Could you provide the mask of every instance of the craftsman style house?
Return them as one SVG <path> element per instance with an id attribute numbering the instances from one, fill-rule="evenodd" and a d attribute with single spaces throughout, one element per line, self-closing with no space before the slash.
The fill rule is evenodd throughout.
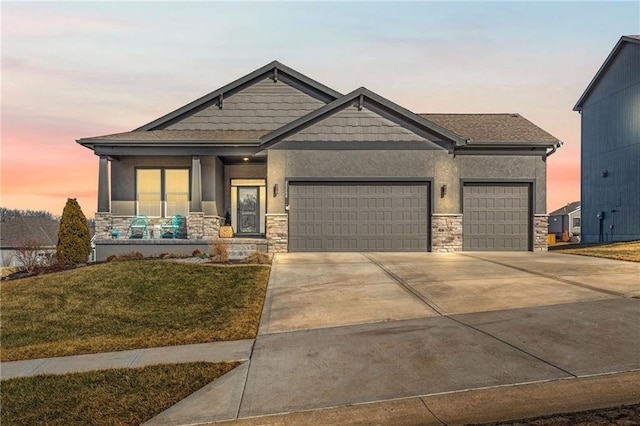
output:
<path id="1" fill-rule="evenodd" d="M 228 215 L 236 235 L 225 243 L 254 244 L 271 252 L 302 251 L 448 251 L 471 250 L 547 250 L 546 181 L 546 158 L 560 146 L 560 141 L 518 114 L 416 114 L 362 87 L 344 95 L 280 63 L 273 62 L 245 76 L 131 132 L 81 139 L 77 141 L 99 156 L 99 191 L 96 218 L 96 245 L 99 261 L 110 253 L 133 250 L 129 245 L 146 254 L 184 250 L 218 239 L 220 225 Z M 181 230 L 168 240 L 158 224 L 169 217 L 182 218 Z M 149 231 L 132 240 L 131 220 L 144 215 Z"/>

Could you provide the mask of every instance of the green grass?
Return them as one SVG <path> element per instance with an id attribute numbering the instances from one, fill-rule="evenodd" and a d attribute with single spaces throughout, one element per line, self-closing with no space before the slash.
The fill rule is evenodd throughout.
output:
<path id="1" fill-rule="evenodd" d="M 565 248 L 555 249 L 552 251 L 559 253 L 580 255 L 606 258 L 618 260 L 622 260 L 640 262 L 640 241 L 632 241 L 630 242 L 622 242 L 586 245 L 578 245 L 568 246 Z"/>
<path id="2" fill-rule="evenodd" d="M 241 266 L 237 267 L 192 265 L 160 261 L 126 261 L 109 263 L 52 274 L 6 282 L 1 284 L 2 336 L 2 361 L 103 352 L 138 348 L 254 338 L 257 333 L 270 267 L 262 266 Z"/>
<path id="3" fill-rule="evenodd" d="M 234 368 L 238 363 L 199 363 L 167 365 L 159 365 L 133 369 L 113 369 L 63 375 L 48 375 L 13 379 L 2 381 L 2 406 L 0 421 L 3 425 L 32 425 L 36 424 L 57 425 L 137 425 L 151 418 L 222 375 Z"/>

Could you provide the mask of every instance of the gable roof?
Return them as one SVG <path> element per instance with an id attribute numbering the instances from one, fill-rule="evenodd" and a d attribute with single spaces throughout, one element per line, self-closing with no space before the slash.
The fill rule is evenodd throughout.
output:
<path id="1" fill-rule="evenodd" d="M 599 82 L 621 50 L 625 43 L 640 44 L 640 35 L 625 35 L 627 36 L 622 36 L 608 56 L 583 93 L 573 108 L 574 111 L 581 111 L 586 101 Z"/>
<path id="2" fill-rule="evenodd" d="M 365 88 L 361 87 L 338 99 L 284 126 L 269 133 L 261 138 L 262 142 L 261 149 L 266 149 L 294 134 L 299 132 L 324 119 L 350 106 L 357 104 L 359 108 L 365 107 L 376 112 L 382 111 L 391 118 L 404 122 L 417 131 L 422 132 L 455 145 L 463 145 L 467 143 L 465 139 L 445 128 L 414 113 L 372 92 Z"/>
<path id="3" fill-rule="evenodd" d="M 424 118 L 452 131 L 461 137 L 467 139 L 469 145 L 503 145 L 513 143 L 518 144 L 551 146 L 559 144 L 559 140 L 517 113 L 504 113 L 500 114 L 418 114 Z"/>
<path id="4" fill-rule="evenodd" d="M 549 216 L 554 216 L 567 215 L 581 208 L 581 203 L 580 201 L 576 201 L 574 202 L 568 203 L 568 204 L 550 213 L 549 212 Z"/>
<path id="5" fill-rule="evenodd" d="M 16 248 L 30 241 L 37 241 L 41 243 L 43 247 L 56 247 L 58 239 L 59 221 L 43 217 L 18 217 L 7 221 L 0 222 L 0 246 L 3 248 Z"/>
<path id="6" fill-rule="evenodd" d="M 156 130 L 194 111 L 198 110 L 233 94 L 261 80 L 270 75 L 275 80 L 284 78 L 289 80 L 292 84 L 300 84 L 312 90 L 326 102 L 330 102 L 342 96 L 342 94 L 296 71 L 277 61 L 274 61 L 210 93 L 176 110 L 140 127 L 134 130 L 139 131 Z"/>

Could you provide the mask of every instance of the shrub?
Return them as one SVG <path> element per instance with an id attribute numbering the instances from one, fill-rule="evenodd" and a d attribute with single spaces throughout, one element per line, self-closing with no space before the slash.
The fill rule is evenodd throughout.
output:
<path id="1" fill-rule="evenodd" d="M 58 243 L 56 247 L 57 257 L 59 261 L 69 265 L 83 263 L 87 263 L 91 250 L 91 237 L 86 218 L 76 200 L 76 199 L 69 198 L 63 210 L 58 235 Z"/>
<path id="2" fill-rule="evenodd" d="M 196 249 L 192 252 L 192 256 L 195 257 L 196 257 L 201 254 L 200 250 Z"/>
<path id="3" fill-rule="evenodd" d="M 161 259 L 169 258 L 170 256 L 170 254 L 166 252 L 164 252 L 160 254 L 159 257 Z"/>
<path id="4" fill-rule="evenodd" d="M 269 255 L 267 253 L 258 251 L 255 251 L 249 255 L 245 260 L 246 263 L 253 264 L 269 264 L 271 263 L 271 259 Z"/>
<path id="5" fill-rule="evenodd" d="M 116 255 L 111 255 L 106 258 L 106 262 L 109 262 L 114 261 L 118 258 L 117 257 Z"/>
<path id="6" fill-rule="evenodd" d="M 131 252 L 122 254 L 118 256 L 117 255 L 117 260 L 137 260 L 144 259 L 144 255 L 141 252 L 137 251 L 135 252 Z"/>
<path id="7" fill-rule="evenodd" d="M 45 266 L 49 264 L 49 258 L 45 255 L 43 255 L 43 245 L 41 242 L 34 240 L 29 240 L 16 247 L 15 256 L 22 265 L 22 267 L 27 273 L 31 274 L 38 266 Z"/>
<path id="8" fill-rule="evenodd" d="M 229 259 L 228 252 L 226 244 L 219 242 L 214 243 L 216 244 L 212 244 L 212 261 L 218 263 L 228 263 Z"/>

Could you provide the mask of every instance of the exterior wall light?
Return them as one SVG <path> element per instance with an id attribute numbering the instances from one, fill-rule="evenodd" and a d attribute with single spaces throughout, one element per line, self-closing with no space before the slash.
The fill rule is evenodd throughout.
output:
<path id="1" fill-rule="evenodd" d="M 604 178 L 608 177 L 609 174 L 607 170 L 604 170 L 601 175 Z"/>
<path id="2" fill-rule="evenodd" d="M 248 162 L 249 160 L 249 158 L 248 157 L 244 157 L 243 160 L 243 161 Z"/>
<path id="3" fill-rule="evenodd" d="M 278 184 L 274 184 L 273 189 L 273 197 L 276 197 L 278 194 Z"/>
<path id="4" fill-rule="evenodd" d="M 447 185 L 445 184 L 441 186 L 441 198 L 444 198 L 445 194 L 446 196 L 447 190 Z"/>

